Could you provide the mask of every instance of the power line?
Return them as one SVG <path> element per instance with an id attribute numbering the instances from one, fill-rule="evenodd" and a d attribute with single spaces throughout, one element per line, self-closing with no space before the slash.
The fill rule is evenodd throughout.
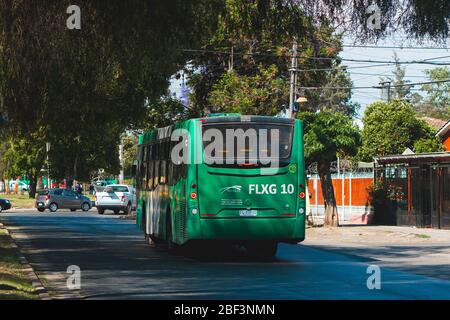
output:
<path id="1" fill-rule="evenodd" d="M 394 75 L 392 74 L 380 74 L 368 73 L 354 72 L 350 72 L 351 75 L 365 75 L 369 76 L 384 77 L 391 77 Z M 425 78 L 428 76 L 424 75 L 422 76 L 416 75 L 411 75 L 407 76 L 404 77 L 408 78 Z"/>
<path id="2" fill-rule="evenodd" d="M 442 65 L 450 65 L 450 62 L 432 62 L 429 60 L 433 60 L 445 58 L 450 58 L 450 56 L 445 56 L 430 58 L 422 60 L 400 61 L 379 60 L 363 59 L 338 58 L 324 57 L 303 57 L 299 56 L 296 58 L 301 59 L 319 60 L 330 61 L 342 61 L 364 63 L 378 63 L 401 64 L 419 64 Z M 242 53 L 234 52 L 233 55 L 250 56 L 259 56 L 282 57 L 287 57 L 291 58 L 294 56 L 292 54 L 288 54 L 284 55 L 282 54 L 266 53 Z M 229 51 L 212 50 L 196 49 L 181 49 L 182 51 L 187 52 L 208 53 L 212 54 L 225 55 L 230 55 Z"/>
<path id="3" fill-rule="evenodd" d="M 423 50 L 421 49 L 430 50 L 450 50 L 450 47 L 437 47 L 417 46 L 419 47 L 411 46 L 388 46 L 368 45 L 359 45 L 343 44 L 342 47 L 359 48 L 364 48 L 385 49 L 406 49 L 411 50 L 409 49 L 416 50 Z"/>
<path id="4" fill-rule="evenodd" d="M 340 86 L 332 87 L 333 86 L 327 87 L 316 87 L 313 86 L 309 87 L 299 87 L 299 89 L 310 90 L 329 90 L 327 89 L 334 90 L 347 90 L 368 89 L 382 89 L 385 87 L 379 86 L 369 86 L 347 87 L 338 87 Z M 450 82 L 450 79 L 447 79 L 443 80 L 438 80 L 434 81 L 420 82 L 404 84 L 391 85 L 390 88 L 401 87 L 407 87 L 419 85 L 432 84 L 448 82 Z"/>

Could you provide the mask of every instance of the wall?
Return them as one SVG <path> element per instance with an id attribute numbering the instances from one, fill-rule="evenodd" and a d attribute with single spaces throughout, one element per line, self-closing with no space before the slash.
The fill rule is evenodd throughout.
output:
<path id="1" fill-rule="evenodd" d="M 341 175 L 339 176 L 335 175 L 332 180 L 337 204 L 339 217 L 341 222 L 351 223 L 366 224 L 372 211 L 369 202 L 369 197 L 367 189 L 373 182 L 373 173 L 368 173 L 361 176 L 361 175 L 355 177 L 348 174 Z M 310 196 L 310 208 L 311 214 L 317 218 L 321 218 L 324 213 L 324 205 L 320 180 L 315 176 L 314 176 L 308 180 L 308 189 Z"/>
<path id="2" fill-rule="evenodd" d="M 445 150 L 446 151 L 450 151 L 450 130 L 443 138 L 443 143 Z"/>

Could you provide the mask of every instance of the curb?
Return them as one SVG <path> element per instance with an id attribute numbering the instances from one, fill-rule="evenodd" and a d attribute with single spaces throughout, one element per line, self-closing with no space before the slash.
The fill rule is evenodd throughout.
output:
<path id="1" fill-rule="evenodd" d="M 24 268 L 23 271 L 27 272 L 32 282 L 33 287 L 35 288 L 36 292 L 41 300 L 51 300 L 51 298 L 47 290 L 46 290 L 37 274 L 32 267 L 25 256 L 21 253 L 20 248 L 17 244 L 17 242 L 13 235 L 11 234 L 5 225 L 0 222 L 0 227 L 5 228 L 6 232 L 10 237 L 12 241 L 12 247 L 17 249 L 18 258 L 21 264 Z"/>

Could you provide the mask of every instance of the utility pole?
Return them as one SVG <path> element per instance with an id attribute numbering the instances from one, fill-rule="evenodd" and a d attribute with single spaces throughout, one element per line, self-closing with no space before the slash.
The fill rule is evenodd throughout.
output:
<path id="1" fill-rule="evenodd" d="M 49 160 L 50 142 L 46 142 L 46 146 L 47 164 L 47 189 L 49 189 L 51 188 L 50 171 Z"/>
<path id="2" fill-rule="evenodd" d="M 121 137 L 121 141 L 119 147 L 119 159 L 121 168 L 120 170 L 119 179 L 119 183 L 124 183 L 124 151 L 123 144 L 123 140 Z"/>
<path id="3" fill-rule="evenodd" d="M 381 90 L 382 88 L 381 95 L 381 99 L 386 101 L 389 102 L 390 102 L 391 98 L 391 81 L 382 81 L 384 82 L 380 82 Z"/>
<path id="4" fill-rule="evenodd" d="M 298 50 L 297 42 L 298 41 L 294 40 L 292 51 L 291 67 L 290 72 L 291 72 L 290 85 L 290 96 L 289 107 L 287 111 L 287 117 L 289 118 L 293 118 L 294 112 L 294 105 L 296 94 L 296 83 L 297 61 L 297 48 Z"/>

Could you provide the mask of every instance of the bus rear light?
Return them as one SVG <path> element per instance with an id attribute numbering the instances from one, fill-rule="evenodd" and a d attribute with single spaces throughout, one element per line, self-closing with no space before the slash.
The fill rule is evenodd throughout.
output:
<path id="1" fill-rule="evenodd" d="M 300 198 L 303 199 L 304 199 L 306 195 L 305 192 L 300 192 L 299 195 Z"/>
<path id="2" fill-rule="evenodd" d="M 304 184 L 300 184 L 299 188 L 300 187 L 302 189 L 304 189 L 305 185 L 304 187 Z"/>
<path id="3" fill-rule="evenodd" d="M 198 209 L 196 208 L 194 208 L 191 210 L 192 214 L 196 215 L 197 213 L 198 215 Z"/>
<path id="4" fill-rule="evenodd" d="M 196 199 L 197 197 L 197 193 L 195 192 L 191 192 L 190 196 L 192 200 L 193 199 Z"/>
<path id="5" fill-rule="evenodd" d="M 194 182 L 191 186 L 191 188 L 196 189 L 197 187 L 197 186 Z"/>
<path id="6" fill-rule="evenodd" d="M 305 212 L 304 208 L 300 208 L 299 211 L 300 214 L 303 214 Z"/>

